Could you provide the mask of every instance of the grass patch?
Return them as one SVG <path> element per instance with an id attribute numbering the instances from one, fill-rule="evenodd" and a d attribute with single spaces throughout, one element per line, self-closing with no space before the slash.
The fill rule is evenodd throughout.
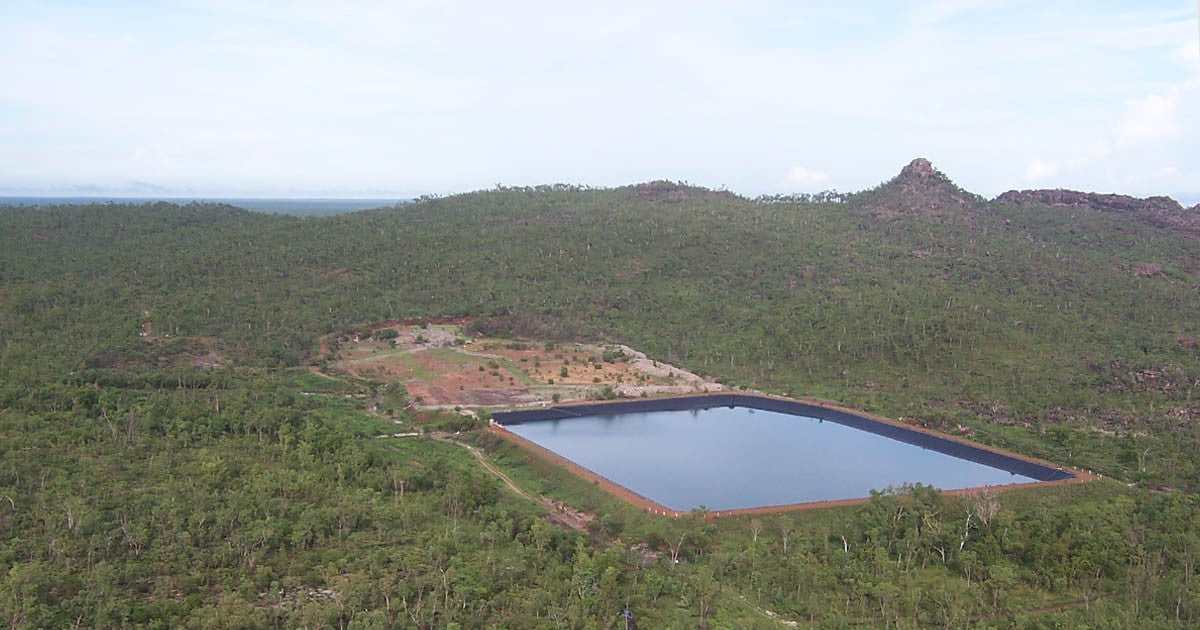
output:
<path id="1" fill-rule="evenodd" d="M 521 487 L 532 494 L 540 494 L 563 502 L 577 508 L 600 516 L 607 515 L 618 516 L 626 521 L 654 518 L 639 508 L 635 507 L 599 488 L 591 482 L 581 478 L 556 463 L 547 460 L 504 439 L 489 433 L 481 433 L 473 437 L 472 442 L 484 450 L 493 463 Z"/>
<path id="2" fill-rule="evenodd" d="M 308 392 L 331 393 L 353 393 L 362 388 L 356 384 L 339 377 L 327 378 L 319 376 L 310 372 L 306 369 L 292 369 L 285 372 L 286 383 L 296 389 Z"/>

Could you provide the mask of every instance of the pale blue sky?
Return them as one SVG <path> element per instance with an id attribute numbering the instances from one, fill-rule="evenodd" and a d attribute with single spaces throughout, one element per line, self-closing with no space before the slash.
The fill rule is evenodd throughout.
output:
<path id="1" fill-rule="evenodd" d="M 924 156 L 967 188 L 990 197 L 1009 188 L 1064 187 L 1145 195 L 1165 193 L 1200 202 L 1200 52 L 1196 1 L 935 0 L 844 3 L 698 0 L 658 2 L 519 2 L 182 0 L 109 2 L 4 0 L 0 5 L 0 195 L 98 190 L 180 195 L 387 196 L 560 182 L 607 186 L 657 179 L 682 180 L 745 194 L 862 189 L 889 178 L 913 157 Z"/>

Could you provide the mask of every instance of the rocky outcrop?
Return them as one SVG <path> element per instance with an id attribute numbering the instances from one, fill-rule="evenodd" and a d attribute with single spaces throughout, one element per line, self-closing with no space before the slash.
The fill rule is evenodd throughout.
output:
<path id="1" fill-rule="evenodd" d="M 1008 191 L 997 197 L 993 202 L 1013 205 L 1036 204 L 1064 207 L 1084 207 L 1099 211 L 1131 215 L 1152 225 L 1200 237 L 1200 205 L 1185 209 L 1171 197 L 1155 196 L 1143 199 L 1126 195 L 1094 193 L 1060 189 L 1042 189 L 1036 190 Z"/>
<path id="2" fill-rule="evenodd" d="M 877 188 L 860 194 L 864 209 L 883 218 L 894 218 L 901 215 L 920 215 L 945 218 L 951 215 L 959 215 L 976 197 L 960 188 L 944 174 L 933 167 L 929 160 L 918 157 L 904 167 L 896 177 Z"/>
<path id="3" fill-rule="evenodd" d="M 1038 190 L 1007 191 L 994 200 L 999 203 L 1016 204 L 1036 203 L 1055 206 L 1084 206 L 1103 211 L 1122 212 L 1179 212 L 1183 210 L 1182 206 L 1170 197 L 1158 196 L 1141 199 L 1125 195 L 1092 193 L 1061 189 L 1042 189 Z"/>
<path id="4" fill-rule="evenodd" d="M 632 196 L 637 199 L 645 201 L 677 203 L 686 200 L 687 196 L 686 187 L 667 181 L 654 181 L 637 185 L 633 188 Z"/>
<path id="5" fill-rule="evenodd" d="M 658 203 L 680 203 L 692 198 L 720 198 L 731 199 L 736 196 L 726 190 L 711 190 L 701 187 L 661 180 L 657 180 L 636 185 L 631 188 L 630 199 Z"/>
<path id="6" fill-rule="evenodd" d="M 924 158 L 916 158 L 903 168 L 898 176 L 891 182 L 892 186 L 909 193 L 919 193 L 938 189 L 955 187 L 952 181 L 945 175 L 933 167 L 930 161 Z"/>

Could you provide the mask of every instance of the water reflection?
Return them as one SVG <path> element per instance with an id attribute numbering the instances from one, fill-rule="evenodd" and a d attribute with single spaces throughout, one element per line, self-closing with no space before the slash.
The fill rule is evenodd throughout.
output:
<path id="1" fill-rule="evenodd" d="M 718 407 L 706 409 L 618 414 L 524 423 L 510 426 L 509 430 L 661 504 L 677 510 L 688 510 L 703 505 L 718 510 L 869 496 L 870 490 L 918 482 L 946 489 L 1026 482 L 1033 479 L 823 420 L 741 407 Z"/>

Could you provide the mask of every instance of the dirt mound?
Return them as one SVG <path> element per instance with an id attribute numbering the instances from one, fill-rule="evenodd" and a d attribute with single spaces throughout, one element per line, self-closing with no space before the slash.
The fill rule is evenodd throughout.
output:
<path id="1" fill-rule="evenodd" d="M 998 196 L 993 202 L 1016 205 L 1037 204 L 1060 207 L 1082 207 L 1104 212 L 1132 215 L 1151 225 L 1200 237 L 1200 205 L 1185 210 L 1176 200 L 1166 196 L 1156 196 L 1145 198 L 1138 198 L 1126 195 L 1083 192 L 1063 189 L 1039 189 L 1035 190 L 1010 190 Z"/>

